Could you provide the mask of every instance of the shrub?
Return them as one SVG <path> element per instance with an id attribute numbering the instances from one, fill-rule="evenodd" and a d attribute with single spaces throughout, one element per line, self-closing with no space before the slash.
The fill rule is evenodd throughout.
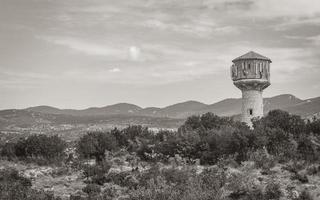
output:
<path id="1" fill-rule="evenodd" d="M 124 187 L 135 187 L 136 185 L 137 184 L 133 182 L 131 178 L 133 178 L 132 174 L 131 173 L 127 171 L 122 171 L 124 172 L 112 172 L 108 174 L 106 178 L 106 182 L 111 182 L 117 185 Z"/>
<path id="2" fill-rule="evenodd" d="M 164 168 L 161 172 L 161 174 L 165 179 L 168 183 L 172 183 L 174 184 L 181 185 L 186 184 L 189 178 L 192 174 L 192 173 L 187 170 L 183 169 L 171 168 L 167 168 L 169 169 Z"/>
<path id="3" fill-rule="evenodd" d="M 174 137 L 169 137 L 167 140 L 160 143 L 156 145 L 155 150 L 156 153 L 160 155 L 161 159 L 165 160 L 166 162 L 169 157 L 174 157 L 175 154 L 178 154 L 179 150 L 178 140 Z"/>
<path id="4" fill-rule="evenodd" d="M 308 178 L 306 174 L 301 172 L 296 172 L 298 173 L 294 173 L 294 174 L 291 178 L 291 179 L 296 180 L 298 180 L 302 183 L 307 183 L 309 182 Z"/>
<path id="5" fill-rule="evenodd" d="M 122 134 L 122 136 L 123 134 L 127 141 L 129 140 L 133 141 L 137 138 L 139 137 L 146 138 L 150 138 L 152 134 L 149 132 L 147 127 L 144 127 L 140 125 L 131 125 L 133 126 L 129 126 L 121 131 Z"/>
<path id="6" fill-rule="evenodd" d="M 320 119 L 313 119 L 313 121 L 312 122 L 308 121 L 307 126 L 307 132 L 309 133 L 313 133 L 311 134 L 318 135 L 319 137 L 320 133 Z"/>
<path id="7" fill-rule="evenodd" d="M 306 131 L 306 127 L 305 123 L 301 117 L 296 115 L 290 115 L 288 112 L 280 110 L 271 110 L 266 116 L 261 118 L 260 120 L 254 121 L 253 125 L 254 129 L 260 128 L 264 129 L 269 128 L 273 129 L 273 128 L 277 129 L 278 128 L 283 130 L 284 132 L 292 134 L 295 138 L 297 138 Z"/>
<path id="8" fill-rule="evenodd" d="M 145 141 L 141 141 L 140 145 L 139 146 L 136 151 L 137 156 L 142 160 L 145 161 L 152 161 L 154 160 L 153 155 L 153 151 L 152 144 L 147 144 L 149 143 Z"/>
<path id="9" fill-rule="evenodd" d="M 184 124 L 186 128 L 194 130 L 198 129 L 202 127 L 202 125 L 201 121 L 200 116 L 192 116 L 188 117 Z"/>
<path id="10" fill-rule="evenodd" d="M 294 200 L 314 200 L 310 193 L 308 192 L 310 191 L 304 190 L 303 190 L 297 199 Z"/>
<path id="11" fill-rule="evenodd" d="M 106 150 L 109 151 L 113 151 L 117 149 L 118 149 L 118 145 L 116 139 L 114 135 L 108 132 L 90 132 L 81 137 L 77 144 L 77 148 L 76 150 L 82 158 L 94 158 L 99 162 L 105 159 L 104 156 Z"/>
<path id="12" fill-rule="evenodd" d="M 91 182 L 97 184 L 102 185 L 106 182 L 107 182 L 106 174 L 108 173 L 111 167 L 111 163 L 107 162 L 108 161 L 104 161 L 94 166 L 89 165 L 85 165 L 82 167 L 84 176 L 87 178 L 91 178 Z"/>
<path id="13" fill-rule="evenodd" d="M 157 177 L 157 180 L 153 179 L 149 180 L 146 187 L 140 187 L 136 190 L 132 190 L 129 194 L 129 199 L 132 200 L 176 200 L 181 199 L 179 191 L 175 189 L 173 185 L 167 184 L 167 182 L 161 177 Z"/>
<path id="14" fill-rule="evenodd" d="M 224 172 L 221 168 L 206 168 L 203 172 L 199 174 L 200 182 L 202 187 L 207 190 L 217 191 L 225 185 L 227 180 L 226 174 Z"/>
<path id="15" fill-rule="evenodd" d="M 265 199 L 268 199 L 279 200 L 282 195 L 282 193 L 280 189 L 280 185 L 277 183 L 271 182 L 273 183 L 269 183 L 266 187 L 264 197 L 265 195 Z"/>
<path id="16" fill-rule="evenodd" d="M 260 149 L 254 152 L 251 152 L 249 156 L 250 158 L 250 160 L 254 161 L 255 164 L 257 168 L 260 168 L 264 170 L 269 170 L 275 166 L 276 161 L 274 157 L 275 156 L 269 155 L 266 149 Z"/>
<path id="17" fill-rule="evenodd" d="M 16 158 L 15 149 L 15 143 L 5 143 L 2 148 L 1 151 L 1 155 L 2 157 L 6 157 L 8 160 L 12 160 L 12 159 Z"/>
<path id="18" fill-rule="evenodd" d="M 60 138 L 56 135 L 54 136 L 50 136 L 39 134 L 41 135 L 32 135 L 26 138 L 21 139 L 14 143 L 6 143 L 1 151 L 1 156 L 5 156 L 10 160 L 14 158 L 17 158 L 38 163 L 39 164 L 48 164 L 53 163 L 60 164 L 63 159 L 64 155 L 64 151 L 66 147 L 66 143 Z"/>
<path id="19" fill-rule="evenodd" d="M 298 142 L 298 146 L 297 150 L 299 154 L 300 159 L 308 161 L 313 162 L 320 159 L 319 155 L 320 155 L 318 151 L 317 152 L 317 148 L 313 143 L 310 137 L 305 136 L 305 137 L 300 139 Z"/>
<path id="20" fill-rule="evenodd" d="M 60 138 L 57 135 L 53 136 L 48 136 L 44 135 L 40 134 L 42 135 L 32 135 L 28 137 L 25 139 L 20 140 L 16 145 L 16 155 L 22 157 L 42 157 L 48 159 L 52 158 L 61 157 L 63 154 L 66 147 L 66 143 Z"/>
<path id="21" fill-rule="evenodd" d="M 38 191 L 31 188 L 32 185 L 30 180 L 19 175 L 18 171 L 17 171 L 13 169 L 6 169 L 0 171 L 0 199 L 3 200 L 11 199 L 18 200 L 57 200 L 61 198 L 55 198 L 52 193 L 48 193 L 43 191 Z"/>
<path id="22" fill-rule="evenodd" d="M 306 170 L 307 170 L 307 174 L 310 175 L 315 175 L 319 173 L 320 171 L 320 165 L 313 165 L 309 166 Z"/>
<path id="23" fill-rule="evenodd" d="M 90 196 L 96 195 L 100 193 L 101 191 L 101 189 L 99 185 L 95 184 L 89 184 L 85 186 L 82 190 Z"/>

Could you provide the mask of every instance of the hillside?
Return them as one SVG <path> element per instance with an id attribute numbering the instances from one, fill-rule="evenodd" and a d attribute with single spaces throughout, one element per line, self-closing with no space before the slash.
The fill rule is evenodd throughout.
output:
<path id="1" fill-rule="evenodd" d="M 30 111 L 43 113 L 50 114 L 57 114 L 72 115 L 76 116 L 95 115 L 105 115 L 126 114 L 135 114 L 139 112 L 142 108 L 138 106 L 132 104 L 124 103 L 119 103 L 117 104 L 111 105 L 103 107 L 97 108 L 99 107 L 93 107 L 82 110 L 68 109 L 59 109 L 54 107 L 48 106 L 39 106 L 27 108 L 26 110 Z"/>
<path id="2" fill-rule="evenodd" d="M 210 105 L 195 101 L 190 101 L 179 103 L 162 108 L 150 107 L 146 108 L 142 108 L 133 104 L 121 103 L 98 108 L 98 107 L 81 110 L 67 109 L 60 109 L 48 106 L 38 106 L 20 110 L 14 109 L 0 111 L 0 127 L 19 127 L 42 126 L 45 124 L 95 124 L 100 123 L 117 125 L 132 124 L 144 124 L 150 126 L 171 128 L 176 127 L 188 116 L 211 112 L 221 116 L 238 116 L 241 112 L 241 99 L 229 98 Z M 281 109 L 294 114 L 300 115 L 304 118 L 310 118 L 320 115 L 320 97 L 304 100 L 302 100 L 290 94 L 284 94 L 273 97 L 264 99 L 264 109 L 265 113 L 274 109 Z"/>
<path id="3" fill-rule="evenodd" d="M 320 111 L 320 97 L 316 97 L 318 98 L 313 98 L 305 100 L 293 105 L 286 107 L 285 110 L 291 113 L 292 113 L 306 117 L 315 115 L 319 115 Z"/>
<path id="4" fill-rule="evenodd" d="M 207 105 L 203 103 L 195 101 L 186 101 L 188 102 L 179 103 L 169 106 L 166 107 L 159 110 L 156 115 L 160 117 L 183 118 L 184 118 L 198 112 L 200 110 L 206 107 Z"/>
<path id="5" fill-rule="evenodd" d="M 88 108 L 83 110 L 65 109 L 60 109 L 48 106 L 41 106 L 28 108 L 25 110 L 36 112 L 51 114 L 58 114 L 78 116 L 98 116 L 102 115 L 104 116 L 113 115 L 140 116 L 163 117 L 184 119 L 191 115 L 212 112 L 221 116 L 229 116 L 241 114 L 241 98 L 229 98 L 210 105 L 195 101 L 188 101 L 172 105 L 162 108 L 152 107 L 142 108 L 134 104 L 122 103 L 101 107 Z M 264 109 L 265 113 L 274 109 L 280 109 L 285 110 L 293 114 L 297 114 L 306 117 L 320 113 L 320 97 L 310 99 L 302 100 L 290 94 L 283 94 L 280 95 L 264 99 Z"/>

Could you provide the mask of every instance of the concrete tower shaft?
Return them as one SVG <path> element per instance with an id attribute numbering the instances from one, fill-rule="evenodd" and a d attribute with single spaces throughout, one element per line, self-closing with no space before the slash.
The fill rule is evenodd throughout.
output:
<path id="1" fill-rule="evenodd" d="M 233 64 L 231 67 L 231 75 L 234 85 L 239 88 L 242 92 L 242 109 L 241 120 L 246 123 L 250 126 L 252 126 L 251 120 L 254 118 L 263 117 L 263 102 L 262 91 L 270 85 L 270 66 L 271 60 L 266 57 L 251 51 L 248 53 L 233 60 Z"/>

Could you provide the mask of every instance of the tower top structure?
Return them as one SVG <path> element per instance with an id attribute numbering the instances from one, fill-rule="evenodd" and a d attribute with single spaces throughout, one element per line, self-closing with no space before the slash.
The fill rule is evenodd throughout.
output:
<path id="1" fill-rule="evenodd" d="M 247 53 L 232 60 L 232 62 L 238 61 L 241 60 L 263 60 L 267 61 L 272 62 L 270 58 L 266 57 L 255 52 L 253 51 L 251 51 Z"/>

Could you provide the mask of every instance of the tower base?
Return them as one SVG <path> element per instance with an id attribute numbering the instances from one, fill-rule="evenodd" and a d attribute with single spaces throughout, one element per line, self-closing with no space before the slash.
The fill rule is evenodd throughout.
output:
<path id="1" fill-rule="evenodd" d="M 252 126 L 252 122 L 250 121 L 254 118 L 258 118 L 263 116 L 263 102 L 262 91 L 258 90 L 242 90 L 242 111 L 241 120 L 242 122 L 246 122 L 251 128 Z"/>

